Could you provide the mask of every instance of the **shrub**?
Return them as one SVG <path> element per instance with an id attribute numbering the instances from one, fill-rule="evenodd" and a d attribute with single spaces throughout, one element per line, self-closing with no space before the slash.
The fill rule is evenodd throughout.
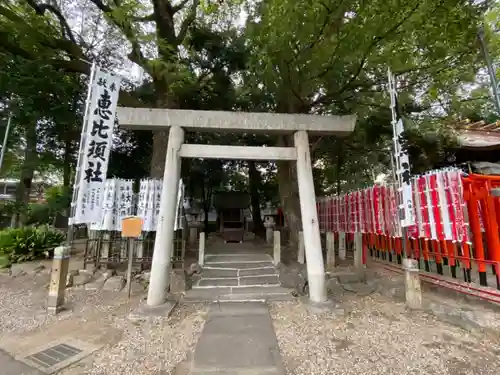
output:
<path id="1" fill-rule="evenodd" d="M 47 225 L 52 224 L 54 220 L 53 215 L 51 211 L 51 207 L 46 203 L 30 203 L 25 225 Z"/>
<path id="2" fill-rule="evenodd" d="M 0 231 L 0 256 L 8 256 L 9 263 L 14 263 L 28 261 L 46 257 L 46 252 L 51 250 L 63 243 L 65 237 L 64 233 L 56 229 L 44 225 L 39 227 L 27 227 L 7 229 Z"/>

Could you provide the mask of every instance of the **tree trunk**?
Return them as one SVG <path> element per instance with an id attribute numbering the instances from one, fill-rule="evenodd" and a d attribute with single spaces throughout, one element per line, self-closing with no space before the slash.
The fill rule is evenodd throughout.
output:
<path id="1" fill-rule="evenodd" d="M 260 205 L 260 200 L 259 189 L 261 185 L 261 177 L 260 173 L 257 169 L 254 161 L 248 161 L 249 173 L 249 183 L 251 202 L 252 212 L 253 228 L 253 232 L 257 235 L 261 236 L 265 236 L 266 231 L 262 219 Z"/>
<path id="2" fill-rule="evenodd" d="M 298 248 L 299 232 L 302 227 L 300 206 L 296 168 L 296 163 L 288 161 L 277 161 L 278 171 L 277 175 L 279 188 L 280 199 L 289 233 L 290 248 Z M 278 142 L 278 146 L 283 147 L 287 147 L 291 144 L 290 139 L 285 136 L 280 136 Z"/>
<path id="3" fill-rule="evenodd" d="M 340 140 L 338 143 L 337 154 L 336 176 L 337 179 L 336 184 L 336 192 L 338 196 L 341 192 L 341 175 L 343 159 L 343 141 Z"/>
<path id="4" fill-rule="evenodd" d="M 201 189 L 200 187 L 201 194 L 202 206 L 205 213 L 204 223 L 205 233 L 207 233 L 208 235 L 209 229 L 209 215 L 211 203 L 211 195 L 210 190 L 211 189 L 207 188 L 206 183 L 204 179 L 201 179 L 200 184 L 201 182 Z"/>
<path id="5" fill-rule="evenodd" d="M 158 179 L 162 179 L 164 172 L 166 155 L 168 144 L 168 131 L 157 131 L 153 133 L 153 147 L 150 168 L 150 177 Z"/>
<path id="6" fill-rule="evenodd" d="M 168 138 L 169 130 L 153 131 L 153 147 L 150 168 L 150 176 L 153 178 L 162 179 L 164 174 L 165 162 L 168 145 Z M 157 96 L 156 107 L 164 109 L 178 109 L 179 105 L 172 94 L 168 92 L 168 83 L 160 80 L 155 82 L 155 91 Z"/>
<path id="7" fill-rule="evenodd" d="M 70 136 L 65 139 L 64 151 L 63 172 L 63 187 L 66 188 L 70 188 L 71 180 L 72 154 L 73 150 Z"/>
<path id="8" fill-rule="evenodd" d="M 21 169 L 21 177 L 16 192 L 16 205 L 23 208 L 21 212 L 17 212 L 13 221 L 13 226 L 18 227 L 24 225 L 26 221 L 26 210 L 29 203 L 33 177 L 34 177 L 34 173 L 37 162 L 37 151 L 36 153 L 37 140 L 36 123 L 35 125 L 29 126 L 26 131 L 26 146 L 23 165 Z"/>

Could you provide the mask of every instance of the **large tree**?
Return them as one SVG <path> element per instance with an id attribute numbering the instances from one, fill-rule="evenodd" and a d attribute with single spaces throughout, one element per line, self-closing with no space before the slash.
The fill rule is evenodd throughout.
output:
<path id="1" fill-rule="evenodd" d="M 384 93 L 388 66 L 395 71 L 401 81 L 402 101 L 414 102 L 414 93 L 422 94 L 434 87 L 457 87 L 465 78 L 473 79 L 472 64 L 477 58 L 476 32 L 484 10 L 483 3 L 466 1 L 427 1 L 413 0 L 404 2 L 379 0 L 367 2 L 332 0 L 313 2 L 299 2 L 271 0 L 260 3 L 250 16 L 246 30 L 249 46 L 253 60 L 245 77 L 245 84 L 274 98 L 272 110 L 277 112 L 341 114 L 358 113 L 361 124 L 373 117 L 373 109 L 382 106 L 389 107 Z M 292 240 L 300 227 L 297 187 L 293 163 L 280 163 L 279 178 L 281 199 L 288 215 Z M 354 139 L 367 153 L 366 140 L 373 148 L 383 145 L 376 139 L 365 139 L 366 135 L 359 134 L 350 140 L 330 142 L 331 139 L 311 140 L 313 145 L 320 146 L 331 161 L 334 154 L 342 167 L 353 148 L 346 145 Z M 289 145 L 292 140 L 282 137 L 280 144 Z"/>
<path id="2" fill-rule="evenodd" d="M 401 103 L 408 115 L 426 105 L 425 98 L 456 91 L 464 82 L 474 78 L 477 55 L 476 34 L 486 3 L 461 0 L 420 1 L 361 1 L 328 0 L 313 2 L 278 0 L 244 3 L 249 17 L 244 29 L 236 30 L 229 16 L 239 17 L 237 2 L 219 2 L 196 0 L 167 1 L 89 0 L 82 3 L 70 2 L 62 10 L 47 0 L 12 0 L 0 5 L 0 48 L 29 60 L 36 60 L 38 51 L 50 51 L 50 65 L 63 71 L 89 74 L 89 61 L 98 58 L 86 33 L 75 31 L 68 17 L 83 7 L 95 20 L 104 19 L 104 26 L 117 42 L 116 50 L 121 52 L 120 43 L 125 46 L 128 63 L 140 67 L 150 85 L 150 95 L 140 96 L 133 90 L 124 91 L 119 99 L 128 106 L 151 105 L 164 108 L 179 108 L 266 111 L 292 113 L 346 114 L 356 112 L 360 119 L 356 133 L 346 139 L 311 139 L 315 159 L 337 169 L 318 170 L 317 177 L 328 185 L 335 181 L 338 189 L 358 185 L 359 181 L 351 175 L 361 176 L 368 182 L 370 163 L 387 164 L 386 152 L 390 130 L 387 98 L 384 93 L 387 67 L 391 67 L 400 78 Z M 278 172 L 281 200 L 287 214 L 293 240 L 301 227 L 294 164 L 280 162 Z M 162 177 L 167 138 L 166 132 L 156 132 L 153 137 L 151 171 L 152 177 Z M 290 145 L 291 138 L 268 139 L 269 144 Z M 250 53 L 251 61 L 242 67 L 245 53 Z M 224 93 L 222 100 L 217 100 L 215 93 Z M 233 47 L 245 47 L 246 52 Z"/>

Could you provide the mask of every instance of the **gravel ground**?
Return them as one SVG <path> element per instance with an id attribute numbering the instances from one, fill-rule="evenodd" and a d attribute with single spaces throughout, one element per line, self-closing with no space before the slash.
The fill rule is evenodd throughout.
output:
<path id="1" fill-rule="evenodd" d="M 448 374 L 452 375 L 479 374 L 498 374 L 500 367 L 497 357 L 500 352 L 500 346 L 497 340 L 478 331 L 466 331 L 453 325 L 447 324 L 424 312 L 408 312 L 404 304 L 378 294 L 365 297 L 355 297 L 341 306 L 345 310 L 312 315 L 305 305 L 298 302 L 285 302 L 273 303 L 271 307 L 271 315 L 288 375 L 352 374 Z"/>
<path id="2" fill-rule="evenodd" d="M 102 324 L 107 323 L 123 332 L 118 343 L 107 346 L 74 365 L 59 373 L 65 375 L 123 375 L 127 374 L 134 375 L 153 374 L 162 369 L 167 374 L 192 351 L 204 324 L 207 309 L 206 305 L 188 305 L 177 307 L 169 320 L 153 319 L 143 322 L 133 322 L 128 319 L 128 313 L 116 313 L 116 307 L 129 301 L 124 293 L 85 291 L 82 287 L 67 289 L 66 298 L 71 310 L 55 316 L 46 314 L 45 307 L 49 277 L 45 273 L 34 276 L 21 276 L 15 278 L 0 276 L 0 332 L 8 334 L 28 332 L 39 329 L 54 322 L 71 319 L 77 324 L 99 315 Z M 111 314 L 104 314 L 113 310 Z"/>
<path id="3" fill-rule="evenodd" d="M 123 316 L 113 317 L 113 325 L 124 330 L 123 336 L 118 344 L 106 347 L 75 365 L 62 371 L 59 375 L 135 375 L 168 374 L 174 369 L 176 365 L 185 359 L 188 353 L 193 350 L 204 324 L 207 310 L 206 306 L 193 304 L 179 306 L 168 321 L 161 319 L 154 319 L 144 322 L 132 322 Z"/>
<path id="4" fill-rule="evenodd" d="M 341 308 L 321 314 L 312 314 L 302 302 L 277 302 L 270 305 L 271 315 L 288 375 L 355 374 L 451 374 L 455 375 L 476 374 L 486 375 L 499 373 L 500 336 L 472 328 L 466 330 L 426 312 L 408 312 L 400 299 L 396 298 L 391 290 L 401 286 L 401 278 L 385 275 L 383 289 L 389 292 L 387 296 L 376 293 L 364 297 L 354 294 L 345 293 L 337 299 Z M 31 331 L 56 321 L 69 319 L 82 320 L 97 314 L 122 332 L 120 340 L 115 344 L 107 346 L 72 367 L 61 371 L 62 375 L 124 374 L 141 375 L 162 373 L 167 374 L 193 350 L 203 327 L 207 311 L 207 305 L 184 305 L 177 308 L 169 321 L 154 319 L 140 323 L 130 321 L 125 313 L 102 314 L 127 301 L 125 294 L 115 293 L 90 292 L 80 288 L 68 289 L 66 297 L 73 310 L 54 316 L 47 315 L 44 308 L 47 295 L 48 274 L 13 278 L 0 276 L 0 333 L 18 333 Z M 452 298 L 424 295 L 423 299 L 448 309 L 464 309 L 485 327 L 500 330 L 496 311 L 486 308 L 474 307 Z"/>
<path id="5" fill-rule="evenodd" d="M 0 333 L 18 333 L 31 331 L 56 321 L 70 319 L 82 318 L 91 313 L 111 311 L 118 305 L 128 302 L 125 293 L 119 293 L 92 291 L 87 291 L 82 287 L 70 288 L 66 289 L 66 301 L 70 310 L 61 313 L 56 316 L 47 314 L 45 309 L 48 292 L 47 286 L 49 282 L 49 276 L 47 272 L 33 276 L 23 276 L 12 278 L 8 276 L 0 276 Z"/>

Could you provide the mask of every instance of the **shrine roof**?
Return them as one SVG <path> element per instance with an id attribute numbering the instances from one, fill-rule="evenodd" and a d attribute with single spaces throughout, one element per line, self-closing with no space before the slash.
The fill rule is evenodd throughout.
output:
<path id="1" fill-rule="evenodd" d="M 488 124 L 484 121 L 471 122 L 466 120 L 450 125 L 457 132 L 458 142 L 461 148 L 470 149 L 495 149 L 500 148 L 500 122 L 496 122 Z"/>
<path id="2" fill-rule="evenodd" d="M 141 130 L 162 130 L 177 125 L 188 129 L 185 130 L 208 131 L 285 133 L 291 133 L 300 130 L 321 134 L 347 135 L 355 129 L 356 115 L 339 116 L 329 115 L 259 113 L 218 111 L 184 110 L 118 107 L 117 112 L 120 127 Z"/>

